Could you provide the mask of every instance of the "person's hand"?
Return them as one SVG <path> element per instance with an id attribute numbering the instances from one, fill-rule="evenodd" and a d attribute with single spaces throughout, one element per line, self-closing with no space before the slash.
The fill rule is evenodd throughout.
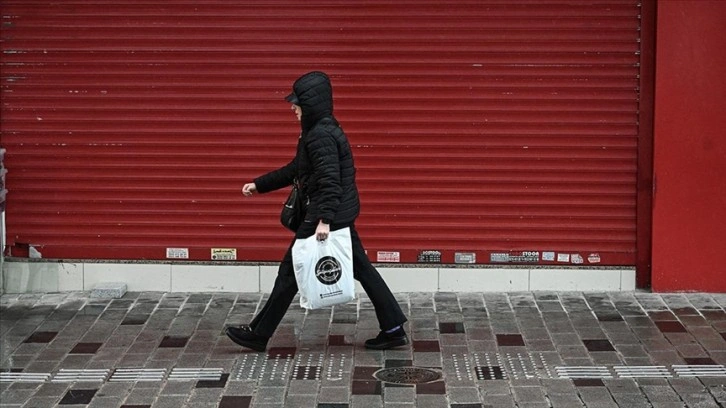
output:
<path id="1" fill-rule="evenodd" d="M 257 188 L 255 183 L 248 183 L 243 186 L 242 191 L 243 195 L 246 196 L 252 196 L 253 193 L 257 192 Z"/>
<path id="2" fill-rule="evenodd" d="M 330 231 L 330 225 L 325 223 L 321 220 L 318 225 L 316 229 L 316 237 L 318 241 L 324 241 L 328 238 Z"/>

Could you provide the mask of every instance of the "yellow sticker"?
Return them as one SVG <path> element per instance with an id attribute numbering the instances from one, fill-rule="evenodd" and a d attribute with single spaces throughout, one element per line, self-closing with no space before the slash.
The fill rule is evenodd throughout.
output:
<path id="1" fill-rule="evenodd" d="M 237 260 L 237 252 L 236 248 L 211 248 L 211 260 Z"/>

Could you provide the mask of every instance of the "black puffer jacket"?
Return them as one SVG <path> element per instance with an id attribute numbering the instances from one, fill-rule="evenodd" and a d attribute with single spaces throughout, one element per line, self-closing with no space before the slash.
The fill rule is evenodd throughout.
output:
<path id="1" fill-rule="evenodd" d="M 295 158 L 285 166 L 264 175 L 254 180 L 259 193 L 265 193 L 291 185 L 296 177 L 300 182 L 304 193 L 310 200 L 305 220 L 312 222 L 321 220 L 329 224 L 344 225 L 351 224 L 359 214 L 360 208 L 359 197 L 355 181 L 356 170 L 350 146 L 347 137 L 333 115 L 333 105 L 332 88 L 329 78 L 323 72 L 311 72 L 300 77 L 293 85 L 293 92 L 302 110 L 301 126 L 302 130 Z"/>

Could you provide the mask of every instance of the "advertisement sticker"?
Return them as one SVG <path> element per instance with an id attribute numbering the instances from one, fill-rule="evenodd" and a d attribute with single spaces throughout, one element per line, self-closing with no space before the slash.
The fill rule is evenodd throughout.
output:
<path id="1" fill-rule="evenodd" d="M 237 252 L 236 248 L 211 248 L 211 260 L 237 260 Z"/>
<path id="2" fill-rule="evenodd" d="M 188 259 L 189 257 L 189 252 L 188 248 L 166 248 L 166 258 L 173 259 Z"/>
<path id="3" fill-rule="evenodd" d="M 466 253 L 456 252 L 455 255 L 455 263 L 460 264 L 471 264 L 476 263 L 476 253 Z"/>
<path id="4" fill-rule="evenodd" d="M 386 262 L 399 263 L 400 261 L 400 252 L 381 251 L 377 251 L 377 262 Z"/>
<path id="5" fill-rule="evenodd" d="M 509 262 L 509 253 L 491 253 L 490 256 L 490 262 L 493 263 L 505 263 Z"/>

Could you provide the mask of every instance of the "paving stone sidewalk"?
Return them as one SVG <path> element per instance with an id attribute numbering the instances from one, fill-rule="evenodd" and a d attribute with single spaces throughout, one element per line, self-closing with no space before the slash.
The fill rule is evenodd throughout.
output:
<path id="1" fill-rule="evenodd" d="M 409 293 L 396 295 L 410 321 L 406 325 L 412 344 L 395 350 L 372 351 L 362 348 L 363 341 L 379 331 L 371 303 L 363 294 L 356 302 L 328 309 L 305 312 L 295 302 L 264 353 L 251 352 L 234 344 L 222 333 L 225 325 L 247 323 L 265 300 L 264 294 L 232 293 L 180 293 L 136 292 L 114 300 L 97 300 L 84 293 L 2 295 L 0 299 L 0 406 L 5 407 L 290 407 L 344 408 L 355 407 L 450 407 L 454 408 L 495 407 L 726 407 L 726 294 L 580 293 Z"/>

